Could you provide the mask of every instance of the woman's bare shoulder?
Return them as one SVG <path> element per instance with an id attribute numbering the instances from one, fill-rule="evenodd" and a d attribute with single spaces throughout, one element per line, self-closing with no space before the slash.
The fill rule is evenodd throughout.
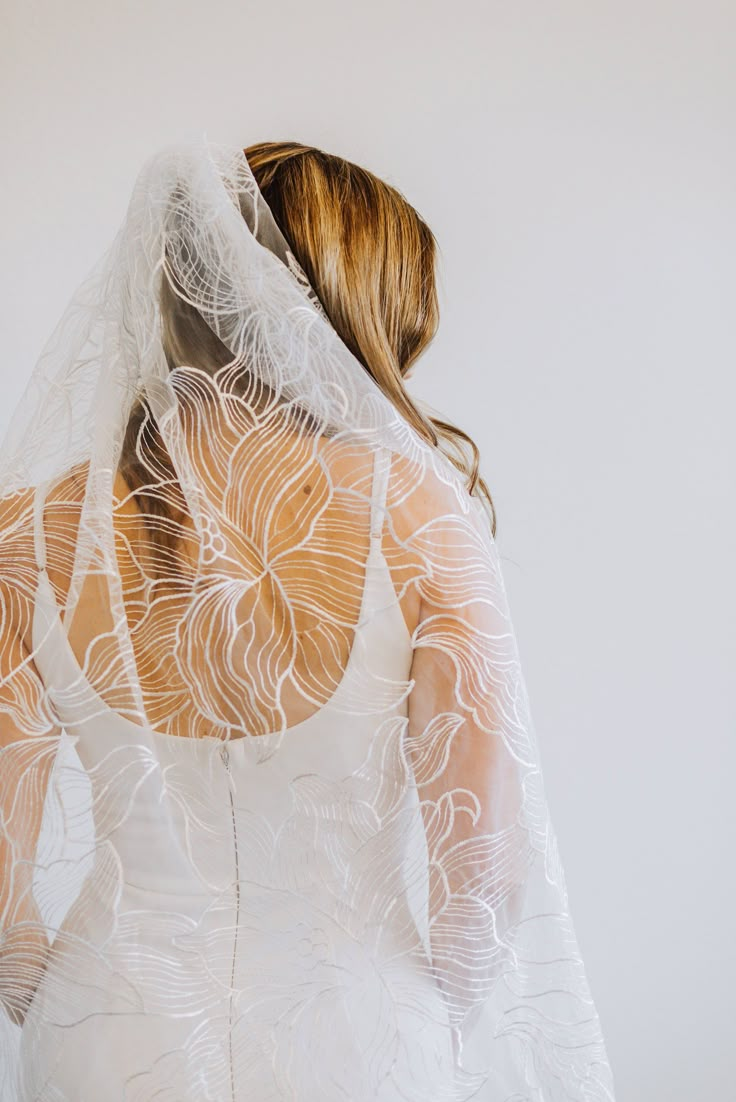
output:
<path id="1" fill-rule="evenodd" d="M 428 462 L 426 456 L 415 457 L 396 454 L 392 461 L 388 500 L 388 504 L 393 526 L 398 535 L 408 539 L 417 532 L 446 518 L 459 517 L 467 511 L 469 499 L 461 474 L 450 468 L 448 463 L 435 464 Z"/>

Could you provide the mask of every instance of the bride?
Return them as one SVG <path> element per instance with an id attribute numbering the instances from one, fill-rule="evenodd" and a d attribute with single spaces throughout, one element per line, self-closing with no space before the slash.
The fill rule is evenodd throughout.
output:
<path id="1" fill-rule="evenodd" d="M 0 451 L 0 843 L 0 1102 L 360 1100 L 613 1100 L 611 1072 L 574 932 L 496 548 L 493 504 L 470 437 L 411 398 L 404 382 L 437 331 L 436 239 L 400 191 L 342 158 L 294 142 L 265 142 L 240 150 L 203 142 L 164 149 L 145 164 L 114 243 L 75 295 L 41 356 Z"/>

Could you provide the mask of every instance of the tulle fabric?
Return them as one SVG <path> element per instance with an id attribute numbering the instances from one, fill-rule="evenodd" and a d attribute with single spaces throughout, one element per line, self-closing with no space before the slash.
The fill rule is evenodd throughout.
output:
<path id="1" fill-rule="evenodd" d="M 144 165 L 116 240 L 75 295 L 44 350 L 0 449 L 0 627 L 0 1102 L 267 1100 L 613 1100 L 612 1073 L 576 939 L 498 556 L 486 510 L 448 459 L 418 436 L 341 341 L 267 208 L 243 152 L 203 140 L 162 150 Z M 174 320 L 180 339 L 193 319 L 203 321 L 207 339 L 189 359 L 165 333 Z"/>

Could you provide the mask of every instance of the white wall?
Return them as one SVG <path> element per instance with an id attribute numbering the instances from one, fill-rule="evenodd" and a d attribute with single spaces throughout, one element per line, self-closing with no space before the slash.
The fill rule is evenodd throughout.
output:
<path id="1" fill-rule="evenodd" d="M 733 822 L 728 809 L 736 767 L 734 705 L 726 675 L 733 667 L 734 551 L 733 357 L 736 7 L 713 0 L 419 2 L 322 0 L 273 3 L 70 0 L 15 0 L 4 12 L 0 63 L 3 238 L 1 289 L 3 429 L 43 342 L 72 290 L 114 234 L 142 160 L 162 143 L 199 134 L 244 145 L 267 138 L 296 138 L 357 160 L 398 186 L 429 220 L 442 245 L 443 327 L 412 382 L 415 391 L 476 435 L 499 512 L 498 538 L 578 935 L 608 1044 L 620 1102 L 689 1102 L 730 1096 L 734 1088 Z"/>

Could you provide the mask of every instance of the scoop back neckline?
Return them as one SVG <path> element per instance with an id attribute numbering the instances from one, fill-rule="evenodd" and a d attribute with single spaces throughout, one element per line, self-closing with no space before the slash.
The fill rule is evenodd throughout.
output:
<path id="1" fill-rule="evenodd" d="M 258 734 L 242 729 L 242 734 L 225 738 L 217 735 L 184 736 L 171 734 L 160 730 L 149 724 L 138 723 L 112 708 L 87 677 L 72 647 L 62 622 L 60 607 L 45 565 L 39 568 L 39 578 L 34 609 L 34 620 L 38 599 L 38 593 L 44 578 L 53 606 L 54 626 L 85 690 L 104 712 L 141 732 L 146 732 L 164 740 L 180 743 L 201 743 L 210 742 L 231 748 L 233 743 L 250 742 L 259 739 L 267 741 L 283 737 L 318 721 L 333 710 L 337 701 L 343 694 L 348 680 L 357 659 L 358 636 L 370 623 L 366 618 L 372 578 L 371 563 L 372 558 L 379 558 L 388 572 L 388 563 L 380 546 L 372 541 L 365 562 L 359 617 L 355 626 L 352 644 L 341 676 L 334 691 L 327 700 L 309 716 L 283 728 Z M 402 613 L 401 619 L 408 640 L 412 639 Z"/>

